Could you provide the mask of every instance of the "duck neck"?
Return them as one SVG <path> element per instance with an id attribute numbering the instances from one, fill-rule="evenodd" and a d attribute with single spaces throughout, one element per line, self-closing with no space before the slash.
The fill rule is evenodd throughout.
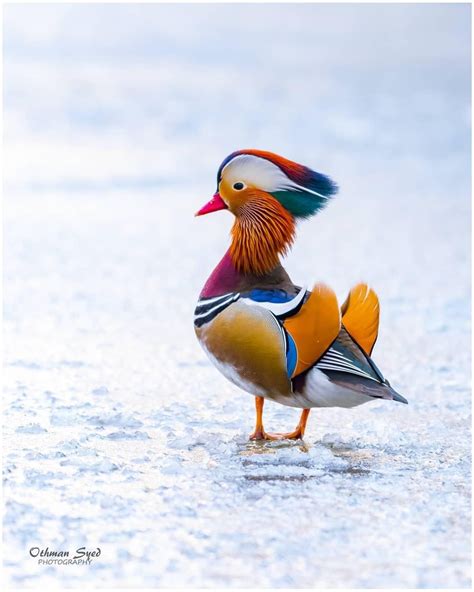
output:
<path id="1" fill-rule="evenodd" d="M 294 240 L 295 232 L 295 222 L 293 217 L 279 202 L 263 192 L 255 190 L 249 194 L 245 203 L 236 213 L 236 217 L 231 233 L 232 241 L 230 247 L 207 281 L 201 293 L 201 297 L 213 297 L 232 292 L 242 292 L 256 287 L 285 288 L 292 285 L 290 279 L 281 265 L 279 256 L 286 253 Z"/>
<path id="2" fill-rule="evenodd" d="M 231 292 L 237 291 L 242 279 L 242 274 L 238 272 L 232 263 L 232 261 L 229 250 L 228 250 L 211 274 L 205 284 L 201 293 L 201 297 L 208 298 Z"/>
<path id="3" fill-rule="evenodd" d="M 200 298 L 209 298 L 233 292 L 244 292 L 255 288 L 268 289 L 282 289 L 291 290 L 293 286 L 291 280 L 279 261 L 275 267 L 267 273 L 263 275 L 258 275 L 251 273 L 247 273 L 237 270 L 232 260 L 231 249 L 229 249 L 213 271 L 206 282 L 200 294 Z"/>

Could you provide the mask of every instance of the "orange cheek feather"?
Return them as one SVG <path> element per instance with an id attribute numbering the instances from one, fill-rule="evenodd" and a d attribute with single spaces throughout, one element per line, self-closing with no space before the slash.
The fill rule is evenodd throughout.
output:
<path id="1" fill-rule="evenodd" d="M 238 197 L 228 201 L 229 207 L 237 217 L 231 231 L 232 237 L 232 243 L 230 249 L 230 255 L 235 266 L 240 272 L 262 275 L 270 271 L 279 264 L 279 256 L 285 254 L 292 245 L 295 235 L 295 222 L 293 217 L 279 202 L 266 192 L 250 188 L 239 193 Z"/>

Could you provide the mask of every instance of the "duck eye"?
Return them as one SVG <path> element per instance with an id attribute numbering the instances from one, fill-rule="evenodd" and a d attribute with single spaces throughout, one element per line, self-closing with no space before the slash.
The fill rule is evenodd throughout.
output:
<path id="1" fill-rule="evenodd" d="M 240 182 L 238 182 L 234 184 L 233 187 L 235 190 L 242 190 L 244 188 L 244 184 Z"/>

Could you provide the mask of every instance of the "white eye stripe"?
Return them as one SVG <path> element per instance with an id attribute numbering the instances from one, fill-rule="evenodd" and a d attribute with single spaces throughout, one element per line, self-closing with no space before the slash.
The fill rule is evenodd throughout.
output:
<path id="1" fill-rule="evenodd" d="M 252 155 L 244 154 L 234 157 L 222 170 L 221 176 L 232 184 L 240 182 L 257 187 L 268 192 L 274 192 L 280 190 L 284 190 L 289 185 L 293 186 L 294 184 L 283 172 L 280 168 L 271 162 L 263 158 Z"/>
<path id="2" fill-rule="evenodd" d="M 224 166 L 221 172 L 221 181 L 225 174 L 226 180 L 230 182 L 233 186 L 237 183 L 243 183 L 254 186 L 270 193 L 281 191 L 297 191 L 309 193 L 323 199 L 328 199 L 328 197 L 293 181 L 276 165 L 267 159 L 253 155 L 245 154 L 241 154 L 236 156 Z"/>

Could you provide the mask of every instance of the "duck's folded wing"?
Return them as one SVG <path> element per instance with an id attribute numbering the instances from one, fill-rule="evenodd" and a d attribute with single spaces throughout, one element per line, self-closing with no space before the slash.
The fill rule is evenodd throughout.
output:
<path id="1" fill-rule="evenodd" d="M 343 326 L 338 336 L 324 355 L 320 359 L 315 366 L 320 370 L 341 372 L 350 374 L 364 378 L 383 384 L 385 380 L 382 374 L 375 364 L 362 350 L 353 340 Z"/>
<path id="2" fill-rule="evenodd" d="M 370 397 L 386 399 L 407 403 L 407 400 L 393 389 L 372 360 L 362 350 L 354 341 L 343 326 L 339 336 L 322 358 L 318 362 L 314 367 L 324 372 L 332 383 Z"/>

